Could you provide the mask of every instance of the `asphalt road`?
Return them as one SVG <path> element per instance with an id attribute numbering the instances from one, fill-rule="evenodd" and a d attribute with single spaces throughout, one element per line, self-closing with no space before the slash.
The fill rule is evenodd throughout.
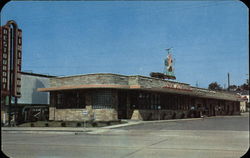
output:
<path id="1" fill-rule="evenodd" d="M 152 129 L 159 130 L 216 130 L 237 131 L 249 131 L 249 117 L 246 115 L 243 116 L 235 116 L 233 117 L 225 116 L 211 117 L 213 118 L 208 117 L 203 119 L 195 120 L 190 120 L 176 121 L 166 122 L 148 123 L 123 127 L 119 129 L 130 130 L 148 130 Z"/>
<path id="2" fill-rule="evenodd" d="M 10 133 L 2 133 L 2 151 L 10 157 L 25 158 L 33 157 L 40 158 L 50 157 L 57 158 L 61 157 L 102 158 L 136 158 L 140 157 L 147 158 L 163 158 L 167 157 L 174 158 L 181 158 L 185 157 L 190 158 L 221 158 L 225 157 L 230 158 L 240 157 L 245 154 L 249 146 L 248 117 L 239 116 L 239 117 L 212 118 L 201 120 L 153 123 L 149 123 L 113 129 L 100 130 L 100 132 L 94 133 L 89 132 L 81 135 L 65 134 L 34 134 Z M 230 126 L 234 124 L 234 128 Z"/>

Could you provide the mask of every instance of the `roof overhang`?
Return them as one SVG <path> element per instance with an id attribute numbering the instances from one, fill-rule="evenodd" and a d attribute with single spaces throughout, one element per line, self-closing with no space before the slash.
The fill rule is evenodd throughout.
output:
<path id="1" fill-rule="evenodd" d="M 99 85 L 98 84 L 96 85 L 78 85 L 64 86 L 56 87 L 42 88 L 38 88 L 37 91 L 42 92 L 59 91 L 66 90 L 70 90 L 85 89 L 89 89 L 104 88 L 121 89 L 137 89 L 142 87 L 139 85 L 115 85 L 105 84 L 107 85 L 103 84 Z"/>
<path id="2" fill-rule="evenodd" d="M 62 86 L 58 87 L 42 88 L 38 88 L 37 91 L 42 92 L 61 91 L 71 90 L 88 89 L 100 89 L 104 88 L 111 89 L 119 89 L 136 90 L 140 90 L 158 92 L 167 93 L 171 93 L 176 94 L 193 96 L 203 98 L 217 99 L 226 100 L 237 101 L 241 101 L 241 100 L 240 96 L 238 99 L 236 96 L 224 97 L 217 94 L 216 93 L 212 95 L 210 94 L 201 93 L 197 93 L 197 91 L 192 89 L 181 89 L 177 88 L 161 87 L 146 88 L 139 85 L 126 85 L 108 84 L 97 84 L 95 85 L 78 85 Z"/>

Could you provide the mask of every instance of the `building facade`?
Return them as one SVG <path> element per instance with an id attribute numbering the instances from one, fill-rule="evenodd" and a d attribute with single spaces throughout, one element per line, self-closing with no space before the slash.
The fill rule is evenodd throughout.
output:
<path id="1" fill-rule="evenodd" d="M 228 93 L 215 91 L 193 87 L 188 84 L 170 81 L 154 78 L 142 76 L 129 76 L 114 74 L 107 74 L 91 74 L 74 76 L 51 78 L 50 81 L 50 87 L 46 88 L 38 88 L 38 92 L 50 92 L 49 120 L 64 121 L 102 120 L 108 121 L 122 119 L 145 120 L 172 119 L 176 118 L 199 117 L 202 115 L 212 116 L 219 115 L 233 115 L 240 114 L 240 96 Z"/>
<path id="2" fill-rule="evenodd" d="M 12 119 L 13 119 L 17 122 L 30 121 L 30 120 L 33 116 L 33 115 L 37 114 L 36 118 L 42 117 L 46 117 L 45 115 L 49 116 L 48 115 L 48 106 L 50 101 L 49 100 L 49 93 L 47 92 L 43 93 L 37 91 L 37 88 L 44 88 L 49 87 L 49 82 L 50 82 L 49 78 L 53 77 L 53 76 L 38 74 L 25 72 L 21 72 L 21 97 L 17 99 L 17 104 L 15 105 L 14 100 L 10 101 L 12 102 L 11 109 L 9 109 L 8 98 L 8 96 L 2 96 L 1 103 L 1 120 L 2 124 L 6 124 L 8 121 L 9 110 L 11 111 Z M 44 119 L 46 118 L 42 118 L 40 119 Z M 40 114 L 43 113 L 42 115 Z"/>

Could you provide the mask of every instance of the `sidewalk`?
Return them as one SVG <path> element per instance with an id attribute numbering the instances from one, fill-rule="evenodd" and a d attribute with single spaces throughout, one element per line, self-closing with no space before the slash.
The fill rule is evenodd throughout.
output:
<path id="1" fill-rule="evenodd" d="M 87 133 L 94 134 L 110 130 L 111 129 L 128 126 L 140 124 L 152 123 L 163 122 L 182 121 L 193 120 L 202 119 L 200 118 L 193 118 L 191 119 L 181 119 L 167 120 L 163 120 L 145 121 L 141 121 L 127 120 L 126 119 L 127 123 L 109 126 L 101 127 L 83 128 L 85 127 L 2 127 L 1 130 L 2 132 L 9 133 L 50 133 L 54 133 L 59 134 L 57 133 L 68 134 L 74 134 Z"/>
<path id="2" fill-rule="evenodd" d="M 80 127 L 76 128 L 68 127 L 2 127 L 1 130 L 2 132 L 9 133 L 57 133 L 66 134 L 79 133 L 92 131 L 92 128 L 86 128 Z"/>
<path id="3" fill-rule="evenodd" d="M 42 134 L 40 133 L 49 134 L 60 134 L 58 133 L 65 134 L 82 134 L 86 133 L 91 134 L 95 134 L 105 132 L 116 128 L 134 125 L 152 123 L 170 122 L 185 121 L 198 120 L 203 119 L 219 117 L 245 117 L 249 116 L 249 113 L 245 113 L 245 114 L 237 116 L 217 116 L 201 118 L 193 118 L 179 119 L 163 120 L 143 121 L 127 120 L 126 119 L 127 123 L 109 126 L 101 127 L 90 127 L 86 128 L 82 127 L 2 127 L 1 130 L 2 132 L 7 133 L 37 133 Z"/>
<path id="4" fill-rule="evenodd" d="M 49 134 L 54 133 L 59 134 L 57 133 L 66 134 L 78 134 L 89 133 L 93 134 L 94 133 L 98 133 L 102 132 L 107 131 L 110 129 L 115 128 L 127 126 L 138 124 L 139 124 L 143 121 L 128 121 L 128 123 L 103 127 L 86 127 L 88 128 L 80 127 L 2 127 L 1 130 L 2 132 L 9 133 L 39 133 Z"/>

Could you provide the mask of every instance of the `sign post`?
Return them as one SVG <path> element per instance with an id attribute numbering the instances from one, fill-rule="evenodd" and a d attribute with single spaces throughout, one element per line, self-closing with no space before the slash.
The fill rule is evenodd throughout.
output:
<path id="1" fill-rule="evenodd" d="M 85 117 L 89 116 L 88 115 L 88 111 L 86 110 L 87 111 L 83 111 L 84 119 L 84 127 L 86 130 L 86 121 Z"/>
<path id="2" fill-rule="evenodd" d="M 14 97 L 15 102 L 15 106 L 17 106 L 17 98 L 21 98 L 21 70 L 22 48 L 22 30 L 17 28 L 18 27 L 15 21 L 11 20 L 9 21 L 8 21 L 6 25 L 0 27 L 0 33 L 0 81 L 1 97 L 7 97 L 8 95 L 8 112 L 9 116 L 8 123 L 10 127 L 11 125 L 11 115 L 12 111 L 11 104 L 12 97 Z"/>

